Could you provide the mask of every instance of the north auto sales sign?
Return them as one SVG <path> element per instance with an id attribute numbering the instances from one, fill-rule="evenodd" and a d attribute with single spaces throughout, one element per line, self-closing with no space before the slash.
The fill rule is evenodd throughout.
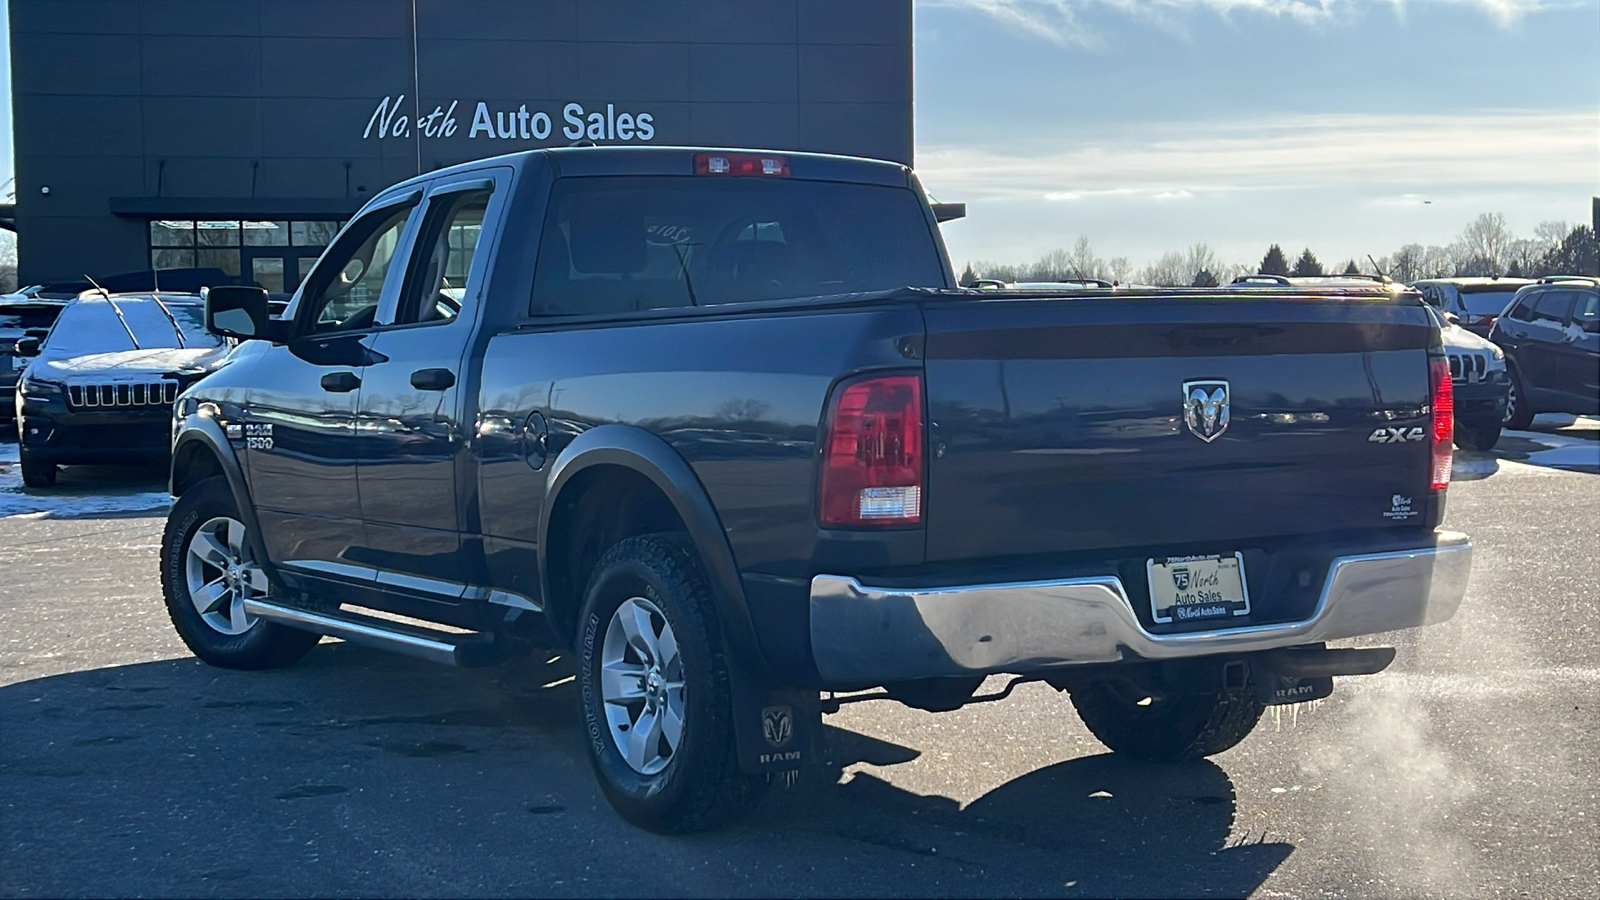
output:
<path id="1" fill-rule="evenodd" d="M 655 137 L 655 117 L 648 111 L 619 112 L 615 103 L 589 109 L 576 102 L 567 102 L 555 116 L 542 109 L 530 110 L 526 103 L 513 108 L 495 108 L 479 100 L 472 108 L 470 125 L 465 128 L 466 137 L 500 140 L 547 140 L 556 135 L 569 141 L 588 140 L 600 141 L 649 142 Z M 383 98 L 370 116 L 363 134 L 363 139 L 410 138 L 416 136 L 431 138 L 450 138 L 457 134 L 464 123 L 458 120 L 458 109 L 464 118 L 465 111 L 460 100 L 438 105 L 430 112 L 413 117 L 402 114 L 407 99 L 405 93 Z"/>

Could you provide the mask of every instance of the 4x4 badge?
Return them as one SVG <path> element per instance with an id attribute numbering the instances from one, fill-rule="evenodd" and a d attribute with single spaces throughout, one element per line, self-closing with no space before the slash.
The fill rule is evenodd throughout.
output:
<path id="1" fill-rule="evenodd" d="M 1184 406 L 1184 420 L 1190 432 L 1204 441 L 1211 442 L 1227 430 L 1230 420 L 1230 407 L 1229 384 L 1226 380 L 1197 380 L 1183 382 Z"/>

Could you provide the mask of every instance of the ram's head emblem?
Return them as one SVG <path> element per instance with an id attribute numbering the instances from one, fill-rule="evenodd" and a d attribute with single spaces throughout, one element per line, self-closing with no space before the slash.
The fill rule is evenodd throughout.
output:
<path id="1" fill-rule="evenodd" d="M 1218 380 L 1201 381 L 1187 381 L 1183 383 L 1184 401 L 1184 420 L 1191 433 L 1207 442 L 1212 441 L 1225 432 L 1230 422 L 1229 382 Z"/>

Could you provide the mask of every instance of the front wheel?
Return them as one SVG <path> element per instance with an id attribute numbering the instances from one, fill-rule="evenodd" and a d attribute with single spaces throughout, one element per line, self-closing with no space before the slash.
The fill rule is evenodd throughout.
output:
<path id="1" fill-rule="evenodd" d="M 1496 445 L 1502 433 L 1502 425 L 1498 422 L 1464 422 L 1458 421 L 1455 426 L 1455 443 L 1462 448 L 1477 451 L 1489 451 Z"/>
<path id="2" fill-rule="evenodd" d="M 602 557 L 589 583 L 580 622 L 580 696 L 588 754 L 607 799 L 624 818 L 641 828 L 664 833 L 699 831 L 725 824 L 741 816 L 760 796 L 766 780 L 740 771 L 735 748 L 729 678 L 718 629 L 715 608 L 697 560 L 681 539 L 666 535 L 648 535 L 621 540 Z"/>
<path id="3" fill-rule="evenodd" d="M 39 459 L 35 454 L 24 449 L 19 452 L 19 465 L 24 485 L 30 488 L 47 488 L 55 485 L 59 469 L 55 463 Z"/>
<path id="4" fill-rule="evenodd" d="M 225 479 L 215 476 L 192 487 L 174 503 L 163 535 L 161 569 L 163 593 L 170 618 L 183 641 L 198 658 L 214 666 L 241 669 L 263 669 L 287 666 L 301 658 L 321 639 L 319 635 L 260 620 L 244 611 L 245 600 L 268 595 L 270 587 L 265 573 L 256 561 L 247 530 Z"/>
<path id="5" fill-rule="evenodd" d="M 1103 744 L 1116 753 L 1151 762 L 1174 762 L 1192 760 L 1220 753 L 1238 744 L 1254 729 L 1265 707 L 1248 692 L 1230 692 L 1153 696 L 1117 681 L 1098 681 L 1074 687 L 1069 696 L 1085 725 Z"/>

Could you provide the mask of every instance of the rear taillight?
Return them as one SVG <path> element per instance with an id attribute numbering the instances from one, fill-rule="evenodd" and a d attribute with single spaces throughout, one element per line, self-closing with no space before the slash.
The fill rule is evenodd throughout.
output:
<path id="1" fill-rule="evenodd" d="M 1430 362 L 1432 425 L 1431 485 L 1434 490 L 1447 489 L 1451 479 L 1453 457 L 1452 452 L 1454 421 L 1453 385 L 1448 362 L 1442 358 L 1432 358 Z"/>
<path id="2" fill-rule="evenodd" d="M 922 380 L 918 375 L 899 374 L 863 377 L 837 386 L 829 408 L 823 440 L 819 517 L 821 524 L 826 527 L 919 524 L 922 516 L 923 449 Z"/>
<path id="3" fill-rule="evenodd" d="M 785 177 L 790 174 L 787 157 L 772 154 L 700 152 L 694 155 L 694 171 L 701 175 L 748 175 Z"/>

